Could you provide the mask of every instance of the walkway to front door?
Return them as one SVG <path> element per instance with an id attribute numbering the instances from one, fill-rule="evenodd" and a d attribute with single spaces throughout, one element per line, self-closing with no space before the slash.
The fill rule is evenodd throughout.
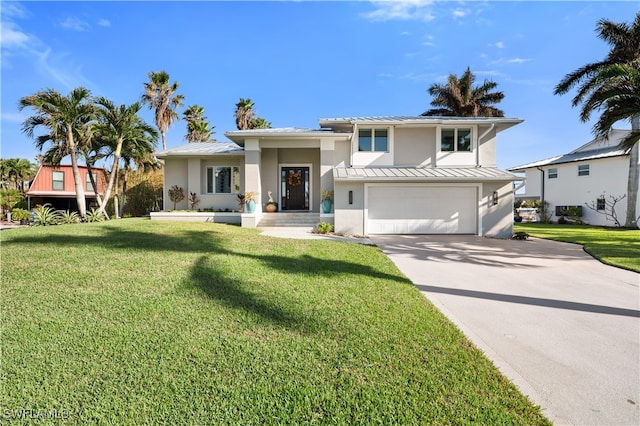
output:
<path id="1" fill-rule="evenodd" d="M 296 211 L 305 210 L 309 211 L 309 192 L 310 184 L 309 167 L 282 167 L 281 172 L 281 210 Z"/>

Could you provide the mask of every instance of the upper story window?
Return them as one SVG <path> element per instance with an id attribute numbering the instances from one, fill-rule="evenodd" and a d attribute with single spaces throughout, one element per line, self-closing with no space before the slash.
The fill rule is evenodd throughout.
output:
<path id="1" fill-rule="evenodd" d="M 358 132 L 358 150 L 362 152 L 388 152 L 388 129 L 360 129 Z"/>
<path id="2" fill-rule="evenodd" d="M 589 176 L 590 172 L 590 168 L 589 164 L 585 164 L 587 165 L 578 165 L 578 176 Z"/>
<path id="3" fill-rule="evenodd" d="M 95 192 L 94 188 L 91 181 L 91 177 L 89 173 L 87 173 L 86 176 L 86 190 L 90 192 Z M 97 183 L 97 177 L 96 173 L 91 173 L 95 182 Z"/>
<path id="4" fill-rule="evenodd" d="M 62 171 L 53 171 L 52 174 L 52 189 L 55 190 L 64 190 L 64 172 Z"/>
<path id="5" fill-rule="evenodd" d="M 471 128 L 445 128 L 441 130 L 441 151 L 450 152 L 458 151 L 467 152 L 471 151 Z"/>
<path id="6" fill-rule="evenodd" d="M 556 168 L 551 168 L 549 169 L 548 170 L 548 179 L 554 179 L 558 177 L 558 169 Z"/>
<path id="7" fill-rule="evenodd" d="M 206 168 L 206 193 L 224 194 L 227 193 L 240 193 L 240 172 L 238 167 L 220 166 L 216 166 L 214 167 L 210 166 Z"/>

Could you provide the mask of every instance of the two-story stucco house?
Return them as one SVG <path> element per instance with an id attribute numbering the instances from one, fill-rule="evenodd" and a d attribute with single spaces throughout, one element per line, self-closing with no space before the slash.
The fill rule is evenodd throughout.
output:
<path id="1" fill-rule="evenodd" d="M 494 118 L 422 117 L 386 116 L 320 119 L 320 129 L 283 128 L 231 131 L 224 133 L 232 142 L 193 143 L 161 151 L 156 155 L 165 161 L 165 210 L 173 208 L 167 192 L 174 184 L 184 188 L 185 193 L 197 193 L 200 208 L 238 209 L 236 193 L 255 192 L 260 199 L 254 214 L 242 213 L 241 226 L 255 227 L 264 225 L 269 217 L 289 212 L 316 215 L 322 221 L 333 222 L 336 232 L 352 234 L 471 234 L 507 238 L 512 236 L 513 182 L 521 178 L 496 167 L 496 138 L 498 133 L 520 123 L 522 119 Z M 321 212 L 321 195 L 324 190 L 333 191 L 333 210 L 329 213 Z M 278 205 L 278 212 L 265 214 L 263 206 L 269 199 L 269 191 Z M 187 209 L 186 199 L 177 208 Z"/>
<path id="2" fill-rule="evenodd" d="M 628 135 L 631 130 L 612 130 L 607 138 L 595 139 L 568 153 L 508 169 L 513 172 L 524 172 L 526 177 L 525 193 L 520 196 L 529 199 L 540 199 L 549 203 L 551 220 L 557 221 L 567 206 L 580 206 L 582 210 L 582 220 L 592 225 L 613 226 L 614 222 L 602 213 L 611 212 L 612 197 L 619 198 L 626 196 L 629 172 L 630 150 L 619 147 L 620 141 Z M 625 222 L 627 203 L 626 197 L 615 204 L 616 215 L 621 224 Z M 640 198 L 639 196 L 636 211 L 640 211 Z"/>

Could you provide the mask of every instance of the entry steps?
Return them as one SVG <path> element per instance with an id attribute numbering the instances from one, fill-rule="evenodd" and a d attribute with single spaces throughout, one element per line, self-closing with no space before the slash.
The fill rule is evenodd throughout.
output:
<path id="1" fill-rule="evenodd" d="M 302 227 L 313 228 L 320 223 L 320 213 L 304 212 L 275 212 L 273 213 L 262 213 L 258 227 L 262 228 L 283 227 Z"/>

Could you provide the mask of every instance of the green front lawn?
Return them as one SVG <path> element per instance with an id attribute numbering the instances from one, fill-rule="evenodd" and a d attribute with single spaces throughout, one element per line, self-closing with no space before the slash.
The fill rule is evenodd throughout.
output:
<path id="1" fill-rule="evenodd" d="M 567 225 L 536 223 L 521 223 L 514 226 L 514 232 L 523 231 L 534 237 L 581 244 L 587 252 L 604 263 L 635 271 L 640 273 L 640 230 L 635 230 L 612 228 L 607 228 L 584 225 Z"/>
<path id="2" fill-rule="evenodd" d="M 130 219 L 103 223 L 5 230 L 0 233 L 2 262 L 1 332 L 2 346 L 0 402 L 4 419 L 19 417 L 19 413 L 68 416 L 65 423 L 85 424 L 549 424 L 537 409 L 443 316 L 411 284 L 376 247 L 320 240 L 287 240 L 259 236 L 257 231 L 222 224 L 165 222 Z"/>

